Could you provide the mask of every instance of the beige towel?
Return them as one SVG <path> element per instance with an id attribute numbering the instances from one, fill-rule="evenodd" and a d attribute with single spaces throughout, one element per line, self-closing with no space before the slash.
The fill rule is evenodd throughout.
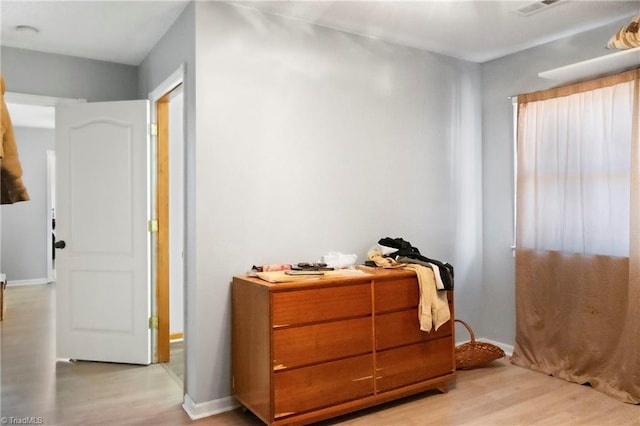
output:
<path id="1" fill-rule="evenodd" d="M 431 268 L 417 264 L 407 264 L 403 267 L 416 271 L 420 291 L 420 299 L 418 309 L 418 317 L 420 325 L 420 329 L 427 332 L 431 331 L 433 325 L 436 331 L 440 326 L 449 321 L 451 317 L 447 297 L 447 291 L 437 291 L 434 272 Z"/>
<path id="2" fill-rule="evenodd" d="M 0 73 L 0 90 L 1 94 L 0 113 L 1 142 L 0 145 L 0 204 L 12 204 L 16 202 L 29 200 L 29 196 L 22 180 L 22 168 L 18 156 L 18 152 L 10 116 L 4 100 L 5 84 L 3 76 Z"/>
<path id="3" fill-rule="evenodd" d="M 368 260 L 375 262 L 378 267 L 387 268 L 399 268 L 404 266 L 404 264 L 398 262 L 392 258 L 388 257 L 384 257 L 382 253 L 378 247 L 373 247 L 368 251 L 367 256 Z"/>

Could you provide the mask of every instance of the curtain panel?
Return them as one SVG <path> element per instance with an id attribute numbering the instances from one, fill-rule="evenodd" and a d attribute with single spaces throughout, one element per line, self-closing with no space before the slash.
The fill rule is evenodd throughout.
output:
<path id="1" fill-rule="evenodd" d="M 631 71 L 583 83 L 518 96 L 518 131 L 516 247 L 516 338 L 512 363 L 574 382 L 591 385 L 595 389 L 628 403 L 640 403 L 640 68 Z"/>

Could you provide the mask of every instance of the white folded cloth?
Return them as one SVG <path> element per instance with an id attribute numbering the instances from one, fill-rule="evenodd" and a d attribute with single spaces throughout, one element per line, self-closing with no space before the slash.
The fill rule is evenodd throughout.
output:
<path id="1" fill-rule="evenodd" d="M 326 264 L 329 267 L 338 269 L 343 268 L 347 268 L 355 265 L 357 260 L 357 254 L 345 254 L 338 252 L 329 252 L 321 257 L 321 262 Z"/>
<path id="2" fill-rule="evenodd" d="M 378 244 L 377 247 L 383 256 L 385 256 L 393 253 L 399 250 L 396 248 L 389 247 L 382 245 Z"/>

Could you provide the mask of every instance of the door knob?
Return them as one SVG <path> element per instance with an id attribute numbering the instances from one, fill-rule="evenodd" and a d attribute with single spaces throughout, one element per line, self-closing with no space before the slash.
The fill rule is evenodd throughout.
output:
<path id="1" fill-rule="evenodd" d="M 57 249 L 64 249 L 66 246 L 66 242 L 63 240 L 59 240 L 54 243 L 54 247 Z"/>

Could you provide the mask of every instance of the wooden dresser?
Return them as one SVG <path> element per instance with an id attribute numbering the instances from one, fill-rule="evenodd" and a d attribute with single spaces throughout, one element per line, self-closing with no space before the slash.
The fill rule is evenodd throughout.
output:
<path id="1" fill-rule="evenodd" d="M 455 345 L 453 321 L 453 292 L 447 292 L 452 319 L 437 330 L 429 333 L 420 331 L 417 310 L 419 291 L 415 273 L 407 270 L 381 270 L 364 267 L 365 275 L 345 277 L 328 277 L 285 283 L 272 284 L 256 278 L 234 277 L 232 287 L 232 381 L 233 393 L 237 400 L 267 424 L 274 425 L 311 423 L 434 388 L 446 393 L 446 383 L 455 378 Z"/>

